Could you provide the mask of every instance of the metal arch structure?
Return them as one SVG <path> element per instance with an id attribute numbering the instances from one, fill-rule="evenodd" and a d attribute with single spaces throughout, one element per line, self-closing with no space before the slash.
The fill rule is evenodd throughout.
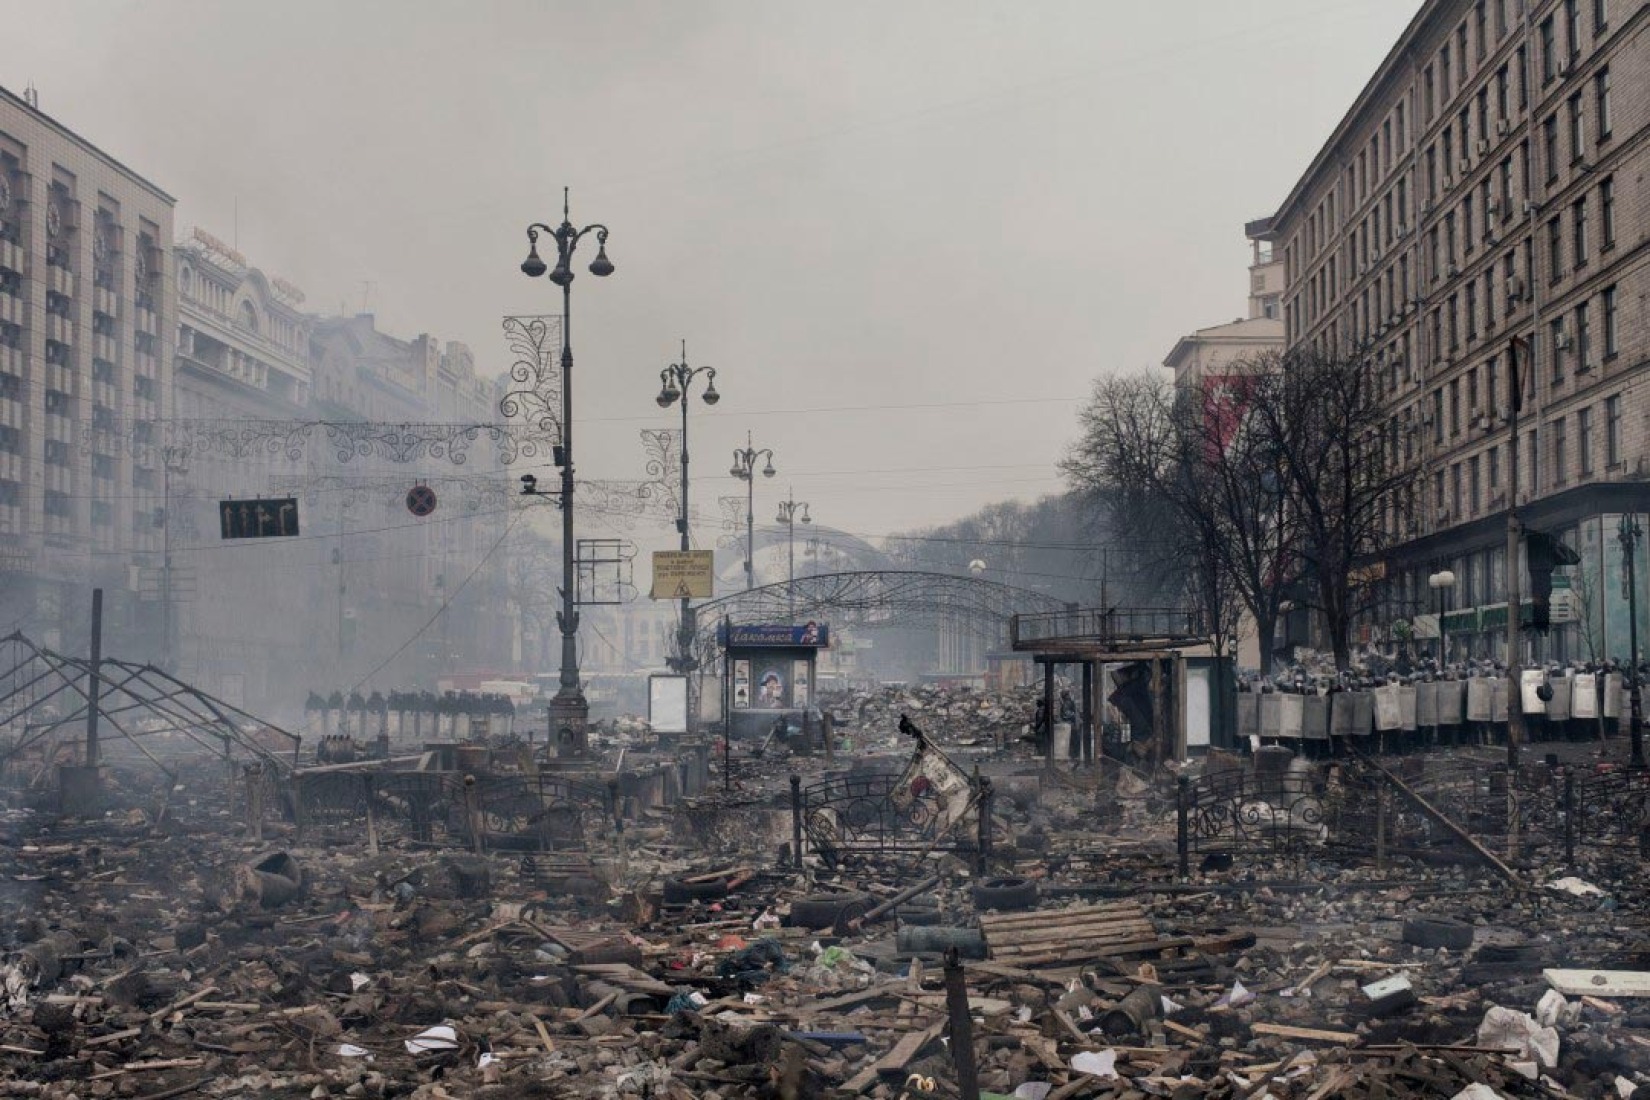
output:
<path id="1" fill-rule="evenodd" d="M 790 617 L 793 599 L 796 619 L 826 619 L 839 628 L 872 629 L 953 624 L 986 637 L 1005 637 L 1015 614 L 1068 611 L 1068 604 L 1040 592 L 973 577 L 922 571 L 884 569 L 811 575 L 735 593 L 697 606 L 696 652 L 702 665 L 715 658 L 717 625 L 724 619 L 741 622 L 780 622 Z"/>

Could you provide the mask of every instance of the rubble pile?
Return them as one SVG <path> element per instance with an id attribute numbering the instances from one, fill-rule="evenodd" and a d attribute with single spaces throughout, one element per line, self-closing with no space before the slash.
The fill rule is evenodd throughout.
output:
<path id="1" fill-rule="evenodd" d="M 885 686 L 877 689 L 822 693 L 819 705 L 833 715 L 838 727 L 862 731 L 893 732 L 903 713 L 950 745 L 1006 744 L 1030 733 L 1040 688 L 1027 686 L 1006 691 L 989 691 L 949 686 Z"/>
<path id="2" fill-rule="evenodd" d="M 1637 848 L 1593 846 L 1566 863 L 1552 845 L 1526 840 L 1503 853 L 1341 849 L 1314 839 L 1276 850 L 1199 851 L 1192 875 L 1176 875 L 1176 769 L 1147 772 L 1107 761 L 1082 769 L 1047 771 L 1011 749 L 971 760 L 991 777 L 990 849 L 975 850 L 977 802 L 909 805 L 952 782 L 922 738 L 895 733 L 900 712 L 961 742 L 1030 699 L 920 690 L 861 695 L 867 708 L 901 708 L 877 733 L 903 757 L 744 759 L 731 778 L 669 805 L 634 805 L 625 826 L 532 846 L 506 845 L 498 823 L 472 848 L 381 828 L 365 839 L 346 828 L 266 820 L 257 839 L 227 800 L 220 763 L 181 770 L 162 802 L 129 800 L 100 818 L 58 818 L 31 792 L 9 792 L 0 823 L 0 1096 L 91 1097 L 648 1097 L 652 1100 L 973 1097 L 1027 1100 L 1214 1098 L 1632 1097 L 1650 1095 L 1650 896 Z M 910 763 L 890 795 L 811 805 L 797 852 L 790 774 L 801 789 Z M 1212 755 L 1191 771 L 1252 771 L 1258 761 Z M 910 828 L 908 843 L 873 850 L 850 842 Z M 961 822 L 958 843 L 933 824 L 939 811 Z M 139 792 L 140 777 L 121 775 L 112 790 Z"/>

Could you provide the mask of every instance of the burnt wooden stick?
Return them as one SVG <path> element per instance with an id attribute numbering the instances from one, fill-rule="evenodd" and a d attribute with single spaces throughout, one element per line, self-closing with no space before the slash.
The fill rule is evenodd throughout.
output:
<path id="1" fill-rule="evenodd" d="M 944 955 L 944 980 L 950 1024 L 950 1040 L 961 1100 L 981 1100 L 973 1045 L 972 1022 L 965 974 L 956 947 L 950 947 Z"/>
<path id="2" fill-rule="evenodd" d="M 938 886 L 941 881 L 941 876 L 933 876 L 900 892 L 893 897 L 869 910 L 862 916 L 848 922 L 849 928 L 856 930 L 864 924 L 873 923 L 917 895 Z"/>

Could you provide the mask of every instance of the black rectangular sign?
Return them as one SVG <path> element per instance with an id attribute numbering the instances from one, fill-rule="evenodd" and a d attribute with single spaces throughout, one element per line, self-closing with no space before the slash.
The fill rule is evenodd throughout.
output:
<path id="1" fill-rule="evenodd" d="M 219 508 L 221 537 L 225 539 L 258 538 L 296 536 L 300 533 L 297 500 L 290 498 L 220 501 Z"/>

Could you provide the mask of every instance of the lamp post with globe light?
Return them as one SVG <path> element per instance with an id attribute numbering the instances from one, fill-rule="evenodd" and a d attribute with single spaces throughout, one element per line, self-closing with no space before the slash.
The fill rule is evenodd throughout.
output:
<path id="1" fill-rule="evenodd" d="M 715 385 L 716 369 L 710 366 L 690 367 L 683 340 L 681 361 L 669 365 L 660 371 L 661 389 L 655 401 L 664 410 L 679 402 L 681 418 L 679 517 L 677 521 L 680 550 L 687 553 L 690 549 L 688 414 L 690 388 L 694 379 L 703 376 L 705 385 L 700 399 L 708 406 L 713 406 L 720 400 Z M 668 662 L 674 671 L 684 675 L 693 671 L 696 664 L 692 652 L 694 628 L 690 597 L 683 595 L 680 600 L 680 614 L 677 636 L 677 656 Z"/>
<path id="2" fill-rule="evenodd" d="M 572 750 L 584 749 L 589 709 L 580 679 L 577 648 L 578 612 L 575 568 L 574 481 L 572 414 L 571 285 L 575 277 L 570 264 L 581 240 L 595 232 L 599 250 L 587 270 L 602 279 L 615 271 L 604 249 L 610 230 L 597 222 L 578 230 L 569 220 L 568 191 L 564 189 L 564 221 L 557 227 L 535 222 L 526 229 L 530 244 L 529 255 L 519 267 L 530 279 L 545 275 L 562 290 L 563 303 L 560 384 L 560 440 L 553 453 L 562 475 L 559 493 L 539 493 L 530 474 L 523 479 L 523 495 L 557 495 L 562 514 L 562 565 L 561 606 L 557 618 L 562 640 L 558 691 L 549 705 L 550 725 L 560 745 Z M 536 250 L 542 232 L 556 245 L 556 264 L 551 270 Z"/>
<path id="3" fill-rule="evenodd" d="M 787 593 L 789 622 L 794 625 L 796 616 L 794 583 L 795 579 L 794 534 L 796 522 L 800 522 L 805 525 L 811 523 L 808 502 L 796 502 L 789 490 L 787 499 L 779 503 L 776 522 L 786 525 L 788 533 L 788 578 Z"/>
<path id="4" fill-rule="evenodd" d="M 734 449 L 730 475 L 747 483 L 747 552 L 744 565 L 748 591 L 754 587 L 754 481 L 757 459 L 765 459 L 765 465 L 761 472 L 764 477 L 773 478 L 777 472 L 773 464 L 774 453 L 771 448 L 755 449 L 751 442 L 751 434 L 747 432 L 747 447 Z"/>

